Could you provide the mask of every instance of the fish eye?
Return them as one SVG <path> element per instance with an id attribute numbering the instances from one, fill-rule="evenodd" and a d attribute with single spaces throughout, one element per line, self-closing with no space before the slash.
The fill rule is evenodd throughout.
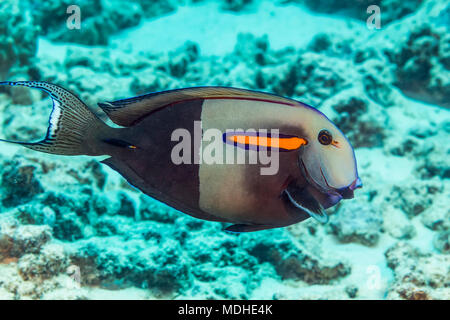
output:
<path id="1" fill-rule="evenodd" d="M 332 143 L 332 136 L 330 132 L 326 130 L 321 130 L 319 133 L 318 137 L 318 141 L 323 145 L 328 145 Z"/>

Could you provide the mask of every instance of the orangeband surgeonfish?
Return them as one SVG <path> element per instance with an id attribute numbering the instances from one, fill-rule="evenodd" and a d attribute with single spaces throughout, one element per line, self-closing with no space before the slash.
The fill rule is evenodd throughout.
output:
<path id="1" fill-rule="evenodd" d="M 74 155 L 109 156 L 103 162 L 121 174 L 131 184 L 147 194 L 183 212 L 200 219 L 234 223 L 225 230 L 237 232 L 254 231 L 291 225 L 311 216 L 322 222 L 329 220 L 324 210 L 344 199 L 353 198 L 353 191 L 361 186 L 353 149 L 343 133 L 321 112 L 301 102 L 271 94 L 227 87 L 197 87 L 153 93 L 132 98 L 99 104 L 108 117 L 121 128 L 110 127 L 96 116 L 78 97 L 63 88 L 49 83 L 33 81 L 1 82 L 0 85 L 23 86 L 45 90 L 54 101 L 46 137 L 40 142 L 13 142 L 38 151 L 62 155 Z M 263 173 L 268 163 L 235 161 L 239 156 L 238 150 L 246 157 L 266 151 L 266 156 L 276 157 L 276 165 L 270 173 Z M 216 145 L 212 154 L 214 161 L 201 158 L 212 142 Z M 221 133 L 219 142 L 216 133 Z M 220 156 L 227 160 L 221 162 Z"/>

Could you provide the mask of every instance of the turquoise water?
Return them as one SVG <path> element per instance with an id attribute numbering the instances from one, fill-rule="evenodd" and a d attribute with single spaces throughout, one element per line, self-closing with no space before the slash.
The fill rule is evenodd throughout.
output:
<path id="1" fill-rule="evenodd" d="M 0 2 L 0 81 L 36 80 L 58 84 L 79 96 L 99 118 L 114 126 L 96 103 L 133 97 L 151 92 L 199 86 L 227 86 L 267 92 L 298 100 L 319 109 L 344 133 L 353 146 L 363 188 L 355 190 L 355 195 L 326 210 L 330 221 L 324 225 L 312 218 L 286 227 L 247 233 L 229 233 L 222 230 L 231 224 L 195 219 L 146 195 L 129 184 L 119 173 L 99 162 L 106 156 L 64 156 L 41 153 L 8 143 L 0 143 L 0 299 L 450 299 L 450 164 L 449 160 L 450 117 L 450 6 L 447 1 L 385 1 L 310 0 L 274 1 L 243 0 L 191 1 L 63 1 L 7 0 Z M 26 87 L 0 86 L 0 138 L 15 141 L 38 141 L 46 135 L 52 103 L 48 95 Z M 274 111 L 274 118 L 284 116 Z"/>

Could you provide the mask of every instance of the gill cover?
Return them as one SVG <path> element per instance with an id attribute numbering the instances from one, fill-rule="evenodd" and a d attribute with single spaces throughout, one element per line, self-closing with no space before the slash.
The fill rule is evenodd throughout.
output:
<path id="1" fill-rule="evenodd" d="M 268 148 L 282 152 L 286 152 L 298 150 L 308 144 L 307 140 L 296 136 L 281 134 L 274 135 L 263 132 L 258 131 L 254 132 L 238 132 L 224 133 L 223 138 L 223 142 L 245 149 L 260 150 L 260 148 Z M 321 223 L 328 223 L 328 217 L 320 201 L 311 192 L 310 188 L 299 188 L 293 181 L 282 191 L 289 202 L 296 208 L 306 213 Z M 234 225 L 226 229 L 227 231 L 242 232 L 242 230 L 248 230 L 249 226 L 245 225 Z M 267 226 L 258 226 L 258 228 L 267 228 Z"/>

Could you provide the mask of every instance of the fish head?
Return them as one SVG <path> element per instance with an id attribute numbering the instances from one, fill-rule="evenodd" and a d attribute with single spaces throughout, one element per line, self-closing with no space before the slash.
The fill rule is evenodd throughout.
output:
<path id="1" fill-rule="evenodd" d="M 358 175 L 356 159 L 353 148 L 344 134 L 324 115 L 317 111 L 314 117 L 311 118 L 305 131 L 308 143 L 299 152 L 299 166 L 304 176 L 308 182 L 322 193 L 328 196 L 326 201 L 323 204 L 324 208 L 331 207 L 342 199 L 348 199 L 353 198 L 353 191 L 358 188 L 362 187 L 362 183 Z"/>

